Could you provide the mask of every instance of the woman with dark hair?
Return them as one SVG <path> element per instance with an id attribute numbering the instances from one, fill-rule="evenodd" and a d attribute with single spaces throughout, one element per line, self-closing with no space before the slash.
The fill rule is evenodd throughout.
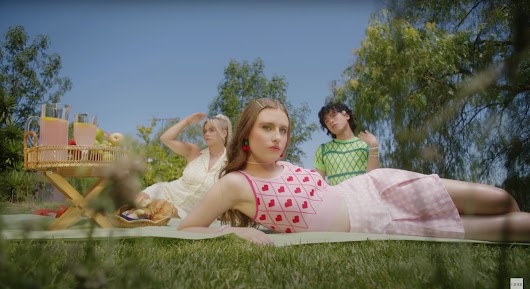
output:
<path id="1" fill-rule="evenodd" d="M 379 167 L 379 152 L 378 141 L 376 137 L 368 131 L 360 132 L 358 137 L 354 134 L 356 126 L 352 110 L 344 104 L 340 103 L 328 103 L 319 111 L 318 115 L 322 130 L 326 131 L 327 135 L 331 136 L 333 140 L 322 144 L 316 149 L 313 165 L 315 169 L 322 177 L 327 178 L 327 182 L 331 185 L 335 185 L 349 178 L 363 174 Z"/>

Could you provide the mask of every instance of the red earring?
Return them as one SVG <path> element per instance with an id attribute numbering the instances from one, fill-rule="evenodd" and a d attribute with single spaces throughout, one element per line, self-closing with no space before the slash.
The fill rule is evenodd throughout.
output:
<path id="1" fill-rule="evenodd" d="M 243 142 L 242 150 L 246 152 L 246 151 L 250 151 L 250 148 L 249 143 L 247 139 L 244 139 Z"/>
<path id="2" fill-rule="evenodd" d="M 282 153 L 280 156 L 280 158 L 282 158 L 284 154 Z"/>

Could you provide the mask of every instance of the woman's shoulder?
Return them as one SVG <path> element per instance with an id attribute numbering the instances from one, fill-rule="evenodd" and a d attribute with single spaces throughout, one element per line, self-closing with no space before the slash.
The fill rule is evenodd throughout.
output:
<path id="1" fill-rule="evenodd" d="M 190 143 L 186 143 L 188 146 L 188 154 L 186 155 L 182 155 L 181 153 L 181 156 L 185 157 L 188 163 L 188 164 L 196 160 L 205 155 L 208 155 L 208 153 L 207 149 L 201 149 L 200 147 L 194 144 Z"/>
<path id="2" fill-rule="evenodd" d="M 248 192 L 252 189 L 249 183 L 244 174 L 238 171 L 234 171 L 227 174 L 220 178 L 216 185 L 220 187 L 223 192 L 228 193 L 232 196 L 236 198 L 242 198 L 248 196 Z"/>
<path id="3" fill-rule="evenodd" d="M 240 186 L 244 184 L 243 181 L 246 182 L 246 179 L 244 175 L 239 171 L 233 171 L 223 176 L 220 180 L 221 181 L 222 181 L 227 185 L 229 185 L 235 187 Z"/>

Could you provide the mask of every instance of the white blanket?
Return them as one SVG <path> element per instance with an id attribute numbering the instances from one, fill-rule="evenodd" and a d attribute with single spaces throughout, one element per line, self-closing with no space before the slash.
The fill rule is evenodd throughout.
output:
<path id="1" fill-rule="evenodd" d="M 219 234 L 211 233 L 193 233 L 178 231 L 176 229 L 181 219 L 174 218 L 165 226 L 151 226 L 135 228 L 113 228 L 109 229 L 97 228 L 91 228 L 91 224 L 86 219 L 82 219 L 66 230 L 52 231 L 45 230 L 55 219 L 51 217 L 27 214 L 20 214 L 16 215 L 0 215 L 2 221 L 1 232 L 2 237 L 7 240 L 18 240 L 31 239 L 42 240 L 49 239 L 72 240 L 86 240 L 90 233 L 93 239 L 154 237 L 164 238 L 187 239 L 193 240 L 215 238 L 220 237 Z M 442 242 L 490 243 L 494 244 L 495 242 L 469 240 L 437 238 L 397 235 L 368 234 L 360 233 L 326 232 L 314 232 L 282 234 L 266 231 L 274 241 L 275 246 L 283 246 L 316 243 L 351 242 L 356 241 L 379 240 L 400 240 Z M 211 227 L 219 227 L 220 223 L 214 223 Z M 530 245 L 529 243 L 514 243 L 520 245 Z"/>

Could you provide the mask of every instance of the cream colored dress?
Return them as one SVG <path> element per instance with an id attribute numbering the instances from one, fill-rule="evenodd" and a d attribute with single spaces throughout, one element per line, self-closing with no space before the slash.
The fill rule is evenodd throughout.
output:
<path id="1" fill-rule="evenodd" d="M 183 218 L 197 205 L 200 200 L 219 178 L 219 172 L 226 163 L 226 149 L 209 171 L 208 166 L 210 159 L 209 147 L 201 151 L 201 155 L 189 163 L 184 170 L 181 178 L 170 182 L 161 182 L 151 185 L 142 191 L 147 194 L 153 199 L 163 199 L 172 203 L 177 207 L 179 217 Z"/>

